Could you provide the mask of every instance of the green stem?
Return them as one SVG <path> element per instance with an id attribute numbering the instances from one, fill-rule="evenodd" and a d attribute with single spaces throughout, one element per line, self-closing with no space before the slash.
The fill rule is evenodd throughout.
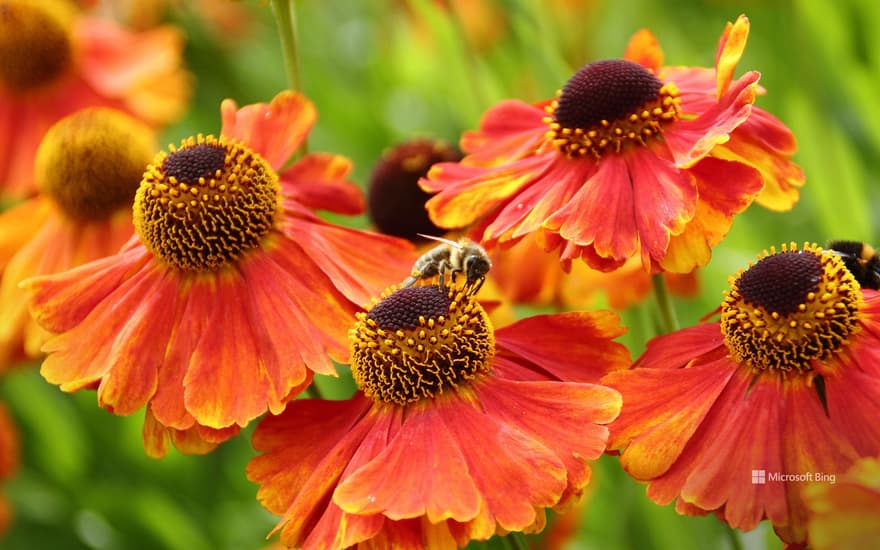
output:
<path id="1" fill-rule="evenodd" d="M 318 399 L 324 399 L 323 393 L 313 380 L 312 383 L 302 391 L 302 395 L 307 398 Z"/>
<path id="2" fill-rule="evenodd" d="M 297 44 L 295 0 L 270 0 L 279 34 L 287 79 L 289 88 L 294 91 L 302 91 L 302 84 Z"/>
<path id="3" fill-rule="evenodd" d="M 673 332 L 679 329 L 679 325 L 675 313 L 669 294 L 665 279 L 662 273 L 652 275 L 652 281 L 655 298 L 657 303 L 660 317 L 661 333 L 665 334 Z"/>
<path id="4" fill-rule="evenodd" d="M 302 91 L 302 81 L 298 51 L 296 10 L 295 6 L 296 0 L 270 0 L 279 35 L 289 89 L 298 92 Z M 297 154 L 298 158 L 308 153 L 308 142 L 306 137 L 300 145 Z"/>
<path id="5" fill-rule="evenodd" d="M 529 550 L 529 545 L 526 539 L 524 534 L 520 532 L 511 532 L 504 538 L 509 541 L 514 550 Z"/>
<path id="6" fill-rule="evenodd" d="M 725 524 L 725 530 L 729 540 L 730 544 L 731 550 L 743 550 L 743 544 L 738 531 L 729 526 Z"/>

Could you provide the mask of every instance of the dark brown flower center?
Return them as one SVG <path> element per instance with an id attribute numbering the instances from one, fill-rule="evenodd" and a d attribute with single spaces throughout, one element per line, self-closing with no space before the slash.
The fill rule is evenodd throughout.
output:
<path id="1" fill-rule="evenodd" d="M 431 196 L 419 187 L 418 182 L 421 177 L 426 176 L 429 169 L 434 163 L 460 161 L 461 154 L 444 142 L 423 139 L 419 139 L 401 144 L 385 152 L 373 168 L 368 187 L 368 214 L 379 230 L 384 233 L 409 239 L 414 241 L 419 239 L 418 234 L 438 235 L 444 233 L 429 218 L 424 204 Z"/>
<path id="2" fill-rule="evenodd" d="M 40 2 L 21 0 L 0 0 L 0 83 L 15 93 L 23 94 L 53 83 L 72 66 L 73 53 L 70 30 L 74 13 L 71 6 L 57 0 L 47 0 Z"/>
<path id="3" fill-rule="evenodd" d="M 737 361 L 745 362 L 757 370 L 793 371 L 807 373 L 812 370 L 812 361 L 826 359 L 846 345 L 851 334 L 856 331 L 862 296 L 859 286 L 838 256 L 825 252 L 814 244 L 807 244 L 799 251 L 793 242 L 778 252 L 774 248 L 754 265 L 739 274 L 722 304 L 721 325 L 727 346 Z"/>
<path id="4" fill-rule="evenodd" d="M 591 155 L 597 158 L 607 151 L 619 152 L 628 143 L 644 144 L 646 140 L 659 134 L 663 125 L 679 119 L 678 91 L 674 84 L 662 82 L 652 73 L 637 63 L 622 59 L 599 61 L 585 65 L 568 81 L 558 96 L 547 108 L 549 115 L 545 120 L 549 127 L 548 137 L 562 152 L 571 157 Z"/>
<path id="5" fill-rule="evenodd" d="M 40 189 L 54 200 L 68 216 L 80 219 L 102 220 L 121 209 L 131 209 L 133 200 L 146 167 L 155 152 L 154 133 L 149 127 L 121 112 L 107 108 L 89 108 L 77 112 L 57 122 L 45 135 L 37 152 L 35 163 L 35 178 Z"/>
<path id="6" fill-rule="evenodd" d="M 487 315 L 473 297 L 455 288 L 431 285 L 407 287 L 392 292 L 366 313 L 358 313 L 356 326 L 349 332 L 352 345 L 351 369 L 356 382 L 364 393 L 378 401 L 403 405 L 436 396 L 445 391 L 453 391 L 462 384 L 488 371 L 494 352 L 494 334 Z"/>
<path id="7" fill-rule="evenodd" d="M 162 152 L 148 168 L 135 199 L 134 216 L 135 226 L 145 245 L 161 260 L 180 269 L 194 271 L 215 270 L 235 261 L 243 254 L 258 247 L 262 239 L 273 226 L 279 203 L 280 189 L 277 176 L 265 160 L 243 144 L 223 137 L 219 138 L 198 136 L 184 141 L 179 149 L 173 147 L 170 154 Z"/>

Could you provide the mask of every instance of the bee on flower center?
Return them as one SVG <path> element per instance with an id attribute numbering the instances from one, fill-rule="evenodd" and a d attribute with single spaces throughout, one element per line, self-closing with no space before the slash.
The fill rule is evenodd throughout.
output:
<path id="1" fill-rule="evenodd" d="M 479 291 L 491 266 L 491 262 L 485 250 L 481 245 L 465 238 L 458 242 L 434 236 L 419 234 L 419 236 L 440 242 L 441 244 L 424 253 L 413 265 L 411 276 L 403 282 L 403 287 L 409 287 L 419 280 L 426 279 L 439 275 L 439 283 L 441 287 L 445 286 L 445 277 L 448 273 L 453 280 L 455 273 L 464 273 L 466 277 L 466 286 L 470 289 L 468 293 L 473 294 Z M 450 279 L 449 284 L 455 282 Z"/>
<path id="2" fill-rule="evenodd" d="M 834 254 L 840 257 L 861 287 L 880 291 L 880 254 L 871 246 L 862 242 L 837 240 L 828 242 L 827 248 Z"/>

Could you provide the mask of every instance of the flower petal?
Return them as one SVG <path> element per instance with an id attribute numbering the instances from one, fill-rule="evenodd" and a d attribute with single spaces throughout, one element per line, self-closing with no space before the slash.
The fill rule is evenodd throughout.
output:
<path id="1" fill-rule="evenodd" d="M 313 153 L 302 157 L 280 175 L 280 183 L 283 191 L 286 196 L 313 210 L 324 210 L 346 215 L 356 215 L 364 212 L 365 204 L 363 194 L 355 184 L 345 180 L 352 168 L 351 162 L 343 156 L 323 153 Z"/>
<path id="2" fill-rule="evenodd" d="M 276 411 L 281 407 L 279 402 L 285 395 L 280 389 L 273 386 L 265 370 L 246 307 L 248 292 L 247 284 L 238 272 L 221 272 L 219 277 L 196 281 L 188 297 L 189 305 L 188 314 L 197 315 L 205 319 L 206 330 L 202 332 L 189 360 L 189 367 L 184 378 L 184 397 L 187 410 L 199 424 L 215 428 L 224 428 L 235 424 L 243 426 L 267 410 L 267 401 Z"/>
<path id="3" fill-rule="evenodd" d="M 625 470 L 638 480 L 648 480 L 661 476 L 678 460 L 689 440 L 710 412 L 716 400 L 733 373 L 735 366 L 724 359 L 675 371 L 659 368 L 646 368 L 613 372 L 603 378 L 602 382 L 622 393 L 624 405 L 620 415 L 612 424 L 609 449 L 622 449 L 621 463 Z"/>
<path id="4" fill-rule="evenodd" d="M 238 108 L 235 102 L 230 99 L 224 100 L 221 105 L 222 126 L 221 134 L 242 141 L 259 154 L 278 172 L 305 139 L 318 116 L 314 105 L 303 95 L 297 92 L 284 91 L 276 95 L 270 103 L 257 103 Z"/>
<path id="5" fill-rule="evenodd" d="M 352 514 L 382 514 L 393 520 L 419 517 L 425 514 L 429 522 L 436 523 L 449 518 L 461 522 L 473 519 L 480 509 L 481 496 L 468 471 L 468 467 L 458 441 L 444 424 L 444 416 L 437 408 L 442 407 L 469 407 L 457 401 L 450 403 L 432 403 L 428 406 L 411 408 L 400 430 L 382 451 L 368 463 L 344 479 L 334 492 L 333 501 L 344 510 Z"/>
<path id="6" fill-rule="evenodd" d="M 749 118 L 756 95 L 756 86 L 760 75 L 752 70 L 733 83 L 729 90 L 720 98 L 716 104 L 693 120 L 680 121 L 670 126 L 663 136 L 679 168 L 688 168 L 708 154 L 717 145 L 725 143 L 730 139 L 730 133 Z"/>
<path id="7" fill-rule="evenodd" d="M 515 363 L 517 358 L 523 358 L 534 364 L 534 370 L 522 368 L 515 378 L 539 376 L 546 380 L 546 373 L 558 380 L 576 382 L 598 382 L 600 378 L 609 372 L 628 367 L 632 359 L 624 345 L 611 341 L 627 331 L 621 326 L 619 316 L 609 311 L 572 312 L 549 315 L 539 315 L 525 318 L 509 326 L 498 329 L 495 334 L 498 354 L 513 354 Z"/>
<path id="8" fill-rule="evenodd" d="M 717 97 L 720 98 L 728 89 L 733 78 L 733 74 L 746 46 L 750 26 L 748 18 L 744 15 L 740 15 L 734 24 L 728 23 L 720 39 L 715 59 L 715 64 L 717 76 Z"/>
<path id="9" fill-rule="evenodd" d="M 654 34 L 650 31 L 646 29 L 641 29 L 634 34 L 630 39 L 624 53 L 623 58 L 637 63 L 657 74 L 663 65 L 664 59 L 664 55 Z"/>
<path id="10" fill-rule="evenodd" d="M 546 115 L 544 108 L 547 102 L 532 105 L 518 100 L 505 100 L 492 107 L 483 115 L 478 131 L 468 131 L 463 134 L 460 143 L 461 149 L 469 155 L 462 163 L 472 166 L 491 167 L 506 162 L 523 158 L 534 152 L 543 140 L 547 127 L 543 120 Z"/>
<path id="11" fill-rule="evenodd" d="M 739 162 L 726 161 L 712 157 L 706 157 L 691 168 L 690 172 L 696 179 L 699 198 L 695 215 L 680 235 L 672 235 L 666 254 L 658 264 L 664 272 L 679 273 L 688 273 L 707 264 L 711 257 L 711 249 L 723 240 L 732 225 L 734 216 L 743 211 L 750 205 L 764 186 L 764 181 L 759 172 L 750 166 Z"/>

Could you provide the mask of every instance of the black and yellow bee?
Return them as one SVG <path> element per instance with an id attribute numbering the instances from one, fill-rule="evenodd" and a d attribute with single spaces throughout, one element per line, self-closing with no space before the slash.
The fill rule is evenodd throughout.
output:
<path id="1" fill-rule="evenodd" d="M 842 258 L 847 268 L 863 288 L 867 288 L 880 291 L 880 254 L 871 246 L 865 243 L 856 241 L 835 240 L 829 242 L 826 248 Z"/>

